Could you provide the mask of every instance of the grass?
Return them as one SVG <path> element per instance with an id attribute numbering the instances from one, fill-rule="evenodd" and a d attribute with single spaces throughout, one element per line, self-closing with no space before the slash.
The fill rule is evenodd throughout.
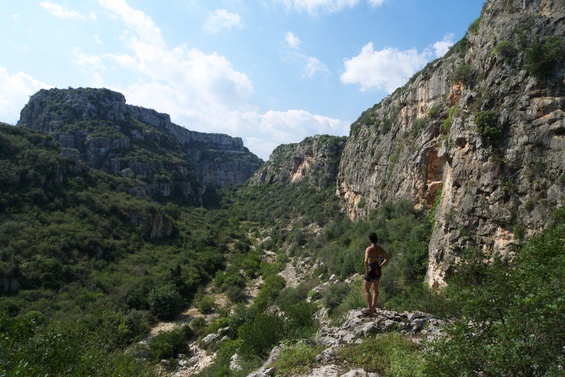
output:
<path id="1" fill-rule="evenodd" d="M 337 364 L 347 364 L 348 369 L 361 368 L 370 373 L 377 373 L 384 377 L 388 376 L 403 377 L 416 377 L 423 376 L 423 369 L 424 361 L 420 345 L 405 337 L 397 333 L 388 333 L 375 337 L 367 338 L 362 342 L 358 344 L 351 344 L 341 349 L 337 353 Z"/>

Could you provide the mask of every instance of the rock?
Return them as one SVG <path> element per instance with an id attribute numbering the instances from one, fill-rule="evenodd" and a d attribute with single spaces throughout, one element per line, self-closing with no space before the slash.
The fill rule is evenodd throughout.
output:
<path id="1" fill-rule="evenodd" d="M 221 337 L 217 334 L 213 333 L 205 336 L 200 342 L 200 346 L 205 349 L 210 349 L 214 347 L 220 338 Z"/>
<path id="2" fill-rule="evenodd" d="M 204 190 L 245 183 L 261 165 L 262 161 L 245 147 L 241 138 L 222 134 L 204 133 L 189 130 L 171 122 L 170 116 L 153 110 L 127 104 L 123 94 L 106 89 L 79 88 L 75 89 L 43 89 L 32 96 L 22 111 L 17 125 L 49 133 L 65 148 L 75 149 L 86 166 L 113 174 L 125 173 L 147 183 L 147 190 L 150 196 L 169 197 L 177 193 L 199 204 Z M 170 172 L 168 180 L 162 176 L 163 171 Z M 144 151 L 141 159 L 138 150 Z M 69 125 L 73 125 L 73 131 L 69 131 Z"/>
<path id="3" fill-rule="evenodd" d="M 474 31 L 468 31 L 465 40 L 469 47 L 461 52 L 453 51 L 431 64 L 415 76 L 408 84 L 363 113 L 351 127 L 351 131 L 341 157 L 337 179 L 337 190 L 351 219 L 360 219 L 384 203 L 406 199 L 411 201 L 416 209 L 430 209 L 439 195 L 433 234 L 429 246 L 429 264 L 425 282 L 431 287 L 444 286 L 463 250 L 474 247 L 491 251 L 506 258 L 521 241 L 514 229 L 523 229 L 526 236 L 543 229 L 553 210 L 565 203 L 565 73 L 563 61 L 559 63 L 549 79 L 534 77 L 524 68 L 525 50 L 519 44 L 565 35 L 565 23 L 558 21 L 565 17 L 565 3 L 557 1 L 492 0 L 486 4 Z M 481 135 L 477 114 L 486 111 L 494 113 L 493 127 L 501 129 L 499 138 Z M 497 43 L 508 42 L 515 50 L 513 57 L 502 57 L 496 53 Z M 454 81 L 453 76 L 463 66 L 474 72 L 471 77 Z M 527 36 L 518 32 L 527 21 L 531 23 Z M 525 41 L 518 42 L 518 35 L 525 36 Z M 562 184 L 554 185 L 559 178 Z"/>
<path id="4" fill-rule="evenodd" d="M 281 183 L 285 184 L 306 181 L 308 185 L 320 190 L 335 184 L 341 155 L 347 138 L 327 135 L 317 135 L 307 138 L 300 143 L 277 146 L 271 155 L 269 160 L 253 175 L 249 182 L 253 185 Z"/>
<path id="5" fill-rule="evenodd" d="M 355 370 L 350 370 L 350 371 L 346 373 L 341 375 L 340 377 L 379 377 L 379 375 L 375 373 L 369 373 L 362 369 L 353 369 Z"/>
<path id="6" fill-rule="evenodd" d="M 244 369 L 241 366 L 241 359 L 239 355 L 240 354 L 234 353 L 230 359 L 229 368 L 234 371 L 240 371 Z"/>

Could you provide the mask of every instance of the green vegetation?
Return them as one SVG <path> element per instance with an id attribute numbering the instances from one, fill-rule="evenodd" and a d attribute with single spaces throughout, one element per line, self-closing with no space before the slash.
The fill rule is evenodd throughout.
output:
<path id="1" fill-rule="evenodd" d="M 472 375 L 477 373 L 490 376 L 506 375 L 521 376 L 556 376 L 562 374 L 562 367 L 565 360 L 562 350 L 565 334 L 562 324 L 565 307 L 565 243 L 563 237 L 565 233 L 565 210 L 557 211 L 556 222 L 541 235 L 528 239 L 512 263 L 504 263 L 498 258 L 472 251 L 461 262 L 445 294 L 457 310 L 453 313 L 454 321 L 445 338 L 437 341 L 429 355 L 426 367 L 427 374 L 435 376 Z M 495 260 L 491 263 L 484 263 L 490 256 Z"/>
<path id="2" fill-rule="evenodd" d="M 564 361 L 560 354 L 564 336 L 561 326 L 564 309 L 563 290 L 565 214 L 560 210 L 543 235 L 527 240 L 524 227 L 516 226 L 514 232 L 523 242 L 510 264 L 495 258 L 491 265 L 482 263 L 487 256 L 472 253 L 463 259 L 447 290 L 432 292 L 423 285 L 435 209 L 416 212 L 410 200 L 382 204 L 378 209 L 368 211 L 365 218 L 352 223 L 344 214 L 333 188 L 319 190 L 306 184 L 246 186 L 219 190 L 209 198 L 210 209 L 144 199 L 134 195 L 137 181 L 84 168 L 76 170 L 73 162 L 60 155 L 59 145 L 44 134 L 0 124 L 0 370 L 6 375 L 82 375 L 156 376 L 155 363 L 168 358 L 174 367 L 176 355 L 187 352 L 186 344 L 230 326 L 235 337 L 209 348 L 217 352 L 215 362 L 199 376 L 244 376 L 262 364 L 274 345 L 284 345 L 276 365 L 279 375 L 289 376 L 307 372 L 322 348 L 312 338 L 320 326 L 314 315 L 322 306 L 328 309 L 330 320 L 339 324 L 350 310 L 365 306 L 360 277 L 347 284 L 344 280 L 363 273 L 363 257 L 369 231 L 376 231 L 380 242 L 393 258 L 381 277 L 379 306 L 393 310 L 422 310 L 452 320 L 447 336 L 430 345 L 417 343 L 398 334 L 382 334 L 341 349 L 335 360 L 385 376 L 470 375 L 478 371 L 486 375 L 557 375 Z M 199 318 L 186 325 L 148 339 L 149 331 L 160 320 L 171 320 L 190 305 L 214 316 L 212 321 Z M 279 274 L 296 258 L 316 266 L 310 277 L 291 288 Z M 475 113 L 475 123 L 490 137 L 494 113 Z M 172 234 L 150 237 L 156 219 L 169 221 L 174 228 Z M 252 302 L 245 291 L 256 278 L 263 282 Z M 236 353 L 240 356 L 242 371 L 229 370 L 230 358 Z M 224 294 L 230 300 L 229 309 L 213 295 Z M 333 274 L 340 282 L 320 288 Z"/>
<path id="3" fill-rule="evenodd" d="M 466 85 L 470 86 L 473 82 L 473 78 L 475 73 L 475 69 L 471 65 L 463 63 L 456 68 L 453 74 L 452 80 L 456 82 L 461 82 Z"/>
<path id="4" fill-rule="evenodd" d="M 493 141 L 496 141 L 502 136 L 503 130 L 497 119 L 497 114 L 493 111 L 479 111 L 474 114 L 475 118 L 474 121 L 477 127 L 477 131 L 481 137 L 487 138 Z"/>
<path id="5" fill-rule="evenodd" d="M 532 75 L 541 79 L 547 79 L 553 74 L 556 67 L 564 62 L 565 50 L 565 39 L 561 37 L 549 37 L 542 41 L 536 40 L 529 45 L 525 52 L 525 69 Z"/>
<path id="6" fill-rule="evenodd" d="M 501 41 L 499 42 L 498 42 L 494 49 L 492 53 L 492 55 L 500 56 L 504 61 L 507 65 L 517 54 L 517 49 L 513 46 L 511 42 L 507 41 Z"/>
<path id="7" fill-rule="evenodd" d="M 353 366 L 362 368 L 368 372 L 377 373 L 384 376 L 415 377 L 423 376 L 423 357 L 421 352 L 417 352 L 421 349 L 421 346 L 409 339 L 403 337 L 399 334 L 393 333 L 365 339 L 362 343 L 351 345 L 338 351 L 338 360 Z"/>

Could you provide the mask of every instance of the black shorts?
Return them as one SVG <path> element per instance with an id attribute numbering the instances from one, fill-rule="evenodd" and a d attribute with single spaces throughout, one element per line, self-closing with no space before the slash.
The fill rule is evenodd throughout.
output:
<path id="1" fill-rule="evenodd" d="M 369 282 L 378 281 L 381 276 L 381 266 L 377 263 L 370 263 L 368 266 L 368 272 L 365 276 L 364 279 Z"/>

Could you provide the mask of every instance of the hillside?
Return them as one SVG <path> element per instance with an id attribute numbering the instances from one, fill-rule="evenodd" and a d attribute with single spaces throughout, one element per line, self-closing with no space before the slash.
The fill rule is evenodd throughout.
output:
<path id="1" fill-rule="evenodd" d="M 468 248 L 474 248 L 511 258 L 524 239 L 544 229 L 554 209 L 565 204 L 565 38 L 565 4 L 561 1 L 501 1 L 488 2 L 463 39 L 451 48 L 446 56 L 430 63 L 404 86 L 365 112 L 352 124 L 350 134 L 340 156 L 338 175 L 326 178 L 327 183 L 333 181 L 349 219 L 364 219 L 385 204 L 403 199 L 411 201 L 416 210 L 429 210 L 436 204 L 435 226 L 429 245 L 429 260 L 425 282 L 431 287 L 443 287 L 453 272 L 455 264 Z M 316 176 L 314 169 L 297 162 L 313 160 L 300 144 L 293 149 L 279 147 L 267 165 L 270 172 L 294 172 L 285 156 L 289 155 L 305 176 Z"/>
<path id="2" fill-rule="evenodd" d="M 176 199 L 195 204 L 201 203 L 205 193 L 224 186 L 243 184 L 258 168 L 263 162 L 245 147 L 241 139 L 222 134 L 203 133 L 189 130 L 171 122 L 170 116 L 153 110 L 127 104 L 123 94 L 104 89 L 77 88 L 41 90 L 32 96 L 22 111 L 18 126 L 46 132 L 62 145 L 65 154 L 74 155 L 88 166 L 111 174 L 134 177 L 144 183 L 146 193 L 153 198 Z"/>
<path id="3" fill-rule="evenodd" d="M 317 135 L 295 144 L 279 146 L 264 164 L 244 147 L 240 139 L 225 135 L 197 133 L 172 123 L 168 115 L 126 104 L 122 94 L 104 89 L 54 89 L 37 92 L 22 111 L 18 127 L 0 123 L 0 375 L 137 376 L 313 376 L 559 376 L 563 371 L 565 292 L 565 112 L 565 3 L 551 0 L 489 0 L 467 34 L 444 58 L 434 61 L 394 93 L 359 116 L 348 137 Z M 392 258 L 381 279 L 377 313 L 369 316 L 358 310 L 366 305 L 362 290 L 367 233 L 374 231 Z"/>

